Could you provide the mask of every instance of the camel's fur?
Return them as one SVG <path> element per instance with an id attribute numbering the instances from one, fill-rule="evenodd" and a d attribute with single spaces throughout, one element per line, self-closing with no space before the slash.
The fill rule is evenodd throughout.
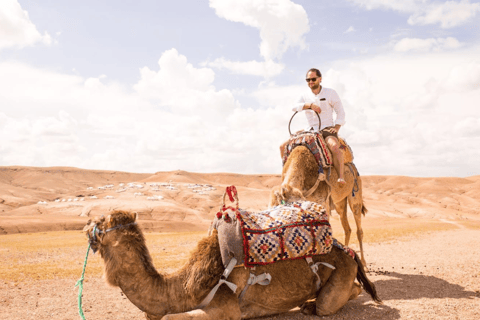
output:
<path id="1" fill-rule="evenodd" d="M 327 180 L 320 183 L 314 192 L 310 195 L 306 197 L 306 200 L 317 202 L 323 204 L 329 213 L 334 209 L 339 214 L 345 235 L 345 245 L 349 245 L 351 230 L 347 216 L 347 201 L 352 211 L 355 219 L 357 230 L 357 236 L 359 243 L 362 262 L 366 266 L 363 249 L 363 232 L 361 224 L 362 214 L 365 215 L 367 210 L 363 202 L 361 177 L 357 175 L 357 185 L 355 185 L 355 174 L 348 165 L 345 165 L 345 177 L 346 185 L 341 187 L 336 183 L 338 176 L 335 170 L 331 170 L 330 174 L 326 175 Z M 281 204 L 282 200 L 287 202 L 302 199 L 304 195 L 314 186 L 317 181 L 318 175 L 318 165 L 313 155 L 306 146 L 298 146 L 292 150 L 283 168 L 282 175 L 282 184 L 273 188 L 270 197 L 270 207 Z M 352 190 L 355 190 L 355 196 L 352 195 Z M 327 197 L 330 193 L 331 197 Z"/>
<path id="2" fill-rule="evenodd" d="M 272 280 L 269 286 L 253 285 L 249 287 L 243 300 L 239 302 L 238 296 L 247 283 L 250 271 L 242 267 L 236 267 L 227 279 L 239 286 L 234 294 L 226 285 L 222 285 L 209 305 L 201 310 L 195 308 L 218 282 L 224 270 L 221 258 L 218 239 L 216 231 L 210 236 L 200 241 L 186 265 L 178 271 L 170 275 L 162 275 L 155 270 L 142 233 L 139 227 L 135 224 L 126 225 L 135 221 L 137 215 L 122 211 L 118 211 L 105 218 L 88 222 L 84 229 L 89 236 L 95 227 L 104 231 L 120 223 L 125 226 L 106 233 L 101 233 L 96 242 L 92 243 L 92 248 L 98 249 L 104 261 L 106 280 L 112 285 L 119 286 L 131 302 L 144 311 L 147 319 L 175 319 L 179 320 L 196 319 L 212 320 L 221 319 L 233 319 L 237 320 L 281 313 L 303 304 L 308 300 L 317 297 L 316 302 L 306 304 L 303 309 L 307 313 L 326 315 L 336 313 L 348 300 L 356 298 L 361 291 L 361 286 L 354 282 L 355 277 L 376 302 L 380 302 L 373 284 L 367 279 L 359 260 L 353 260 L 340 249 L 333 247 L 331 253 L 313 257 L 314 262 L 323 261 L 335 266 L 335 270 L 320 265 L 318 273 L 321 278 L 322 287 L 317 295 L 315 285 L 316 277 L 303 259 L 282 261 L 274 264 L 254 268 L 255 275 L 267 272 L 271 274 Z"/>

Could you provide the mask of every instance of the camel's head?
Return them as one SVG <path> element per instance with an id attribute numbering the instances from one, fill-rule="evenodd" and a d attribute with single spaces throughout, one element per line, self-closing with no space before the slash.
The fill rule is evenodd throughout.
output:
<path id="1" fill-rule="evenodd" d="M 306 200 L 301 190 L 298 189 L 287 184 L 288 185 L 282 185 L 276 186 L 272 189 L 270 197 L 270 202 L 269 207 L 272 207 L 285 204 L 289 202 L 302 201 Z"/>
<path id="2" fill-rule="evenodd" d="M 105 235 L 109 232 L 115 230 L 135 224 L 136 219 L 137 215 L 136 212 L 131 213 L 123 211 L 116 211 L 106 217 L 102 216 L 88 221 L 86 225 L 83 229 L 87 236 L 92 249 L 94 253 L 98 250 L 103 243 Z"/>

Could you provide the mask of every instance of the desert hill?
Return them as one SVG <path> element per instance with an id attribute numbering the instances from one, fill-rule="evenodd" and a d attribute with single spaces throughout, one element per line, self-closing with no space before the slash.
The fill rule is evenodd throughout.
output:
<path id="1" fill-rule="evenodd" d="M 240 207 L 255 211 L 259 211 L 267 208 L 270 190 L 275 185 L 280 184 L 280 175 L 247 175 L 231 173 L 197 173 L 182 171 L 147 173 L 134 173 L 115 171 L 89 170 L 67 167 L 28 167 L 13 166 L 0 168 L 0 234 L 61 230 L 81 229 L 89 216 L 102 215 L 116 209 L 134 210 L 138 213 L 140 222 L 145 229 L 152 231 L 185 231 L 206 229 L 221 205 L 225 187 L 235 185 L 239 191 Z M 364 197 L 369 210 L 368 217 L 411 218 L 423 218 L 445 220 L 480 220 L 480 176 L 464 178 L 419 178 L 399 176 L 362 176 L 364 187 Z"/>

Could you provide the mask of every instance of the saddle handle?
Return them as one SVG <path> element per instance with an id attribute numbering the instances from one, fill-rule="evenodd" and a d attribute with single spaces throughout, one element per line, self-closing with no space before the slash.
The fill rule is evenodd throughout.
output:
<path id="1" fill-rule="evenodd" d="M 225 207 L 225 198 L 227 194 L 231 202 L 236 202 L 236 206 L 238 209 L 239 205 L 238 193 L 235 186 L 233 184 L 232 186 L 226 187 L 226 191 L 224 193 L 222 203 L 222 207 Z"/>
<path id="2" fill-rule="evenodd" d="M 295 111 L 295 112 L 292 116 L 289 122 L 288 127 L 289 133 L 291 137 L 292 135 L 290 127 L 292 121 L 294 117 L 299 111 Z M 321 128 L 321 120 L 319 114 L 319 113 L 314 110 L 310 109 L 306 109 L 301 111 L 309 110 L 314 111 L 317 116 L 319 123 L 319 128 Z"/>

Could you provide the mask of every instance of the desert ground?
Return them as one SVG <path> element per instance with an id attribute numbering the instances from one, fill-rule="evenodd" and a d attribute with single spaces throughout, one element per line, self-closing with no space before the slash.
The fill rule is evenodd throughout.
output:
<path id="1" fill-rule="evenodd" d="M 74 287 L 82 272 L 88 244 L 82 229 L 89 218 L 107 214 L 116 209 L 136 211 L 157 269 L 167 273 L 179 268 L 188 258 L 190 251 L 206 232 L 221 204 L 225 187 L 235 184 L 239 195 L 240 207 L 253 211 L 266 210 L 271 188 L 280 183 L 280 175 L 247 175 L 228 173 L 197 173 L 182 171 L 143 173 L 87 170 L 65 167 L 0 167 L 0 298 L 0 319 L 79 319 L 78 288 Z M 364 292 L 357 300 L 351 301 L 336 314 L 322 319 L 480 319 L 480 176 L 461 178 L 420 178 L 400 176 L 362 176 L 364 197 L 368 212 L 363 218 L 364 244 L 369 277 L 375 284 L 384 305 L 374 304 Z M 102 265 L 100 257 L 90 252 L 86 268 L 82 304 L 86 319 L 143 319 L 143 313 L 129 302 L 119 289 L 107 286 L 102 278 Z M 314 319 L 318 317 L 301 315 L 295 308 L 289 313 L 261 319 Z M 343 242 L 343 231 L 337 214 L 333 211 L 331 221 L 335 237 Z M 350 212 L 352 231 L 351 247 L 358 250 L 353 219 Z"/>

